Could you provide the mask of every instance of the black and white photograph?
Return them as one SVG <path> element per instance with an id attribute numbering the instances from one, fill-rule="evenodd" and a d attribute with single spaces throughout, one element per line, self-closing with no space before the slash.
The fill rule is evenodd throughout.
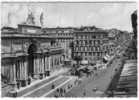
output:
<path id="1" fill-rule="evenodd" d="M 49 2 L 45 1 L 39 2 L 35 1 L 23 2 L 1 2 L 1 51 L 1 65 L 0 69 L 1 75 L 1 97 L 16 98 L 43 98 L 41 97 L 50 98 L 86 98 L 105 97 L 109 98 L 124 97 L 124 98 L 131 97 L 137 98 L 138 91 L 137 86 L 137 73 L 138 75 L 137 66 L 137 43 L 138 37 L 137 32 L 137 18 L 138 10 L 136 1 L 115 1 L 111 2 L 105 1 L 94 1 L 88 2 L 84 1 L 76 2 L 57 1 Z"/>

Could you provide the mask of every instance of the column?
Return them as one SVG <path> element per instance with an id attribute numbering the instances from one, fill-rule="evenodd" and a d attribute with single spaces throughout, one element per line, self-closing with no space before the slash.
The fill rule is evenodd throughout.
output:
<path id="1" fill-rule="evenodd" d="M 25 68 L 24 64 L 25 66 L 24 62 L 23 57 L 20 61 L 20 71 L 21 69 L 20 74 L 21 78 L 20 76 L 21 85 L 22 87 L 26 86 L 26 72 Z"/>
<path id="2" fill-rule="evenodd" d="M 14 62 L 13 67 L 13 82 L 15 86 L 14 85 L 14 90 L 16 90 L 16 67 Z"/>
<path id="3" fill-rule="evenodd" d="M 50 72 L 50 57 L 47 55 L 45 58 L 45 76 L 49 76 Z"/>
<path id="4" fill-rule="evenodd" d="M 53 72 L 55 69 L 55 57 L 54 55 L 52 60 L 53 68 Z"/>
<path id="5" fill-rule="evenodd" d="M 41 63 L 40 54 L 38 58 L 39 66 L 39 73 L 38 74 L 42 73 L 41 72 Z"/>
<path id="6" fill-rule="evenodd" d="M 33 66 L 34 64 L 34 77 L 38 75 L 39 73 L 39 59 L 37 55 L 35 55 L 34 60 L 33 64 L 34 62 Z"/>
<path id="7" fill-rule="evenodd" d="M 37 63 L 37 59 L 38 58 L 34 57 L 34 74 L 38 73 L 37 72 L 37 66 L 36 68 Z"/>
<path id="8" fill-rule="evenodd" d="M 50 55 L 47 59 L 48 67 L 47 72 L 47 76 L 49 76 L 51 71 L 51 57 Z"/>
<path id="9" fill-rule="evenodd" d="M 51 68 L 51 56 L 49 56 L 48 59 L 48 69 L 50 72 Z"/>
<path id="10" fill-rule="evenodd" d="M 46 55 L 45 57 L 45 71 L 49 70 L 48 69 L 48 63 L 47 59 L 48 59 Z"/>
<path id="11" fill-rule="evenodd" d="M 41 80 L 44 76 L 44 62 L 43 55 L 41 55 L 40 60 L 40 78 Z"/>
<path id="12" fill-rule="evenodd" d="M 16 67 L 15 63 L 12 62 L 11 68 L 12 66 L 12 71 L 11 71 L 13 76 L 13 80 L 11 86 L 12 84 L 12 90 L 9 91 L 10 96 L 15 97 L 17 97 L 17 87 L 16 83 L 17 85 L 16 78 Z"/>
<path id="13" fill-rule="evenodd" d="M 59 66 L 59 70 L 61 66 L 62 65 L 60 61 L 61 54 L 60 56 L 59 54 L 58 60 Z"/>
<path id="14" fill-rule="evenodd" d="M 24 62 L 25 75 L 26 84 L 28 84 L 28 70 L 27 61 L 26 56 Z"/>
<path id="15" fill-rule="evenodd" d="M 54 54 L 53 61 L 53 71 L 55 71 L 56 67 L 55 59 L 56 61 L 56 56 Z"/>

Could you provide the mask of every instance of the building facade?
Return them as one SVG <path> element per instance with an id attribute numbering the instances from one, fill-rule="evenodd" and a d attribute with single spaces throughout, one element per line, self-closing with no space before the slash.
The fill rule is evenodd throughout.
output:
<path id="1" fill-rule="evenodd" d="M 69 28 L 71 27 L 67 28 L 69 27 L 65 28 L 62 28 L 59 27 L 55 28 L 44 28 L 43 30 L 45 35 L 46 34 L 49 36 L 53 36 L 53 39 L 54 37 L 56 41 L 55 42 L 61 45 L 62 48 L 64 48 L 64 53 L 66 58 L 69 59 L 71 58 L 71 54 L 70 43 L 73 42 L 74 37 L 73 39 L 74 35 L 73 37 L 74 33 L 73 35 L 74 29 L 75 28 Z"/>
<path id="2" fill-rule="evenodd" d="M 83 30 L 81 31 L 75 31 L 74 35 L 75 33 L 74 40 L 75 40 L 74 43 L 74 48 L 73 52 L 74 54 L 72 55 L 76 56 L 80 56 L 84 59 L 89 61 L 92 62 L 96 60 L 101 59 L 103 56 L 107 54 L 107 50 L 103 50 L 104 47 L 103 44 L 108 42 L 108 35 L 106 31 L 100 30 Z"/>
<path id="3" fill-rule="evenodd" d="M 64 59 L 64 50 L 61 46 L 56 43 L 51 42 L 56 40 L 52 36 L 48 36 L 44 34 L 41 28 L 42 27 L 30 25 L 18 25 L 18 28 L 16 29 L 8 27 L 6 27 L 2 28 L 1 41 L 1 75 L 2 77 L 1 82 L 5 84 L 12 85 L 19 88 L 27 85 L 31 83 L 30 82 L 29 78 L 36 79 L 41 78 L 41 79 L 50 75 L 51 73 L 52 72 L 57 70 L 61 68 L 61 64 L 63 63 Z"/>

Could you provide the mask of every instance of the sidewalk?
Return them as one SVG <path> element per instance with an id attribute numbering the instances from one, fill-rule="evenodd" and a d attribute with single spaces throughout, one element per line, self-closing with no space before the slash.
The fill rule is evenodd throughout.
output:
<path id="1" fill-rule="evenodd" d="M 33 90 L 35 88 L 41 85 L 46 83 L 47 82 L 52 80 L 60 75 L 65 73 L 68 72 L 69 69 L 67 68 L 62 68 L 60 69 L 53 72 L 52 71 L 49 77 L 46 77 L 40 80 L 41 79 L 35 80 L 29 85 L 25 87 L 22 87 L 18 90 L 16 90 L 17 94 L 17 96 L 21 96 L 28 92 Z M 4 91 L 4 89 L 1 90 Z M 4 94 L 3 98 L 5 96 Z"/>
<path id="2" fill-rule="evenodd" d="M 51 78 L 55 76 L 59 76 L 58 75 L 66 73 L 68 70 L 68 69 L 61 68 L 61 69 L 57 71 L 57 70 L 53 72 L 50 73 L 50 76 L 40 80 L 39 78 L 39 80 L 35 80 L 34 82 L 29 85 L 25 87 L 23 87 L 16 91 L 18 92 L 30 87 L 36 84 L 45 80 L 49 80 Z"/>

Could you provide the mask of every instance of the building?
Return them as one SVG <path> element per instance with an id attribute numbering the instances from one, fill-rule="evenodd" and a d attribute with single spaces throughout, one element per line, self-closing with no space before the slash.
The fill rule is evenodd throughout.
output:
<path id="1" fill-rule="evenodd" d="M 73 40 L 73 36 L 74 28 L 68 27 L 64 28 L 58 27 L 54 28 L 43 28 L 44 34 L 47 34 L 49 36 L 53 36 L 53 39 L 54 37 L 56 41 L 55 42 L 61 45 L 62 48 L 64 48 L 64 53 L 66 58 L 70 59 L 71 57 L 71 53 L 70 44 Z"/>
<path id="2" fill-rule="evenodd" d="M 114 43 L 109 41 L 108 43 L 104 43 L 103 46 L 104 53 L 105 52 L 107 52 L 107 55 L 112 55 L 116 52 L 114 52 L 116 47 L 115 48 L 115 44 Z"/>
<path id="3" fill-rule="evenodd" d="M 4 86 L 4 84 L 14 86 L 14 90 L 16 88 L 20 89 L 20 87 L 24 87 L 30 84 L 30 77 L 33 79 L 43 78 L 49 76 L 51 73 L 52 72 L 60 69 L 62 64 L 64 60 L 64 50 L 61 46 L 56 43 L 54 43 L 55 40 L 56 39 L 51 36 L 44 34 L 41 28 L 41 27 L 33 25 L 26 25 L 20 24 L 17 29 L 6 27 L 2 28 L 1 39 L 1 81 Z"/>
<path id="4" fill-rule="evenodd" d="M 103 56 L 107 54 L 107 47 L 105 51 L 103 48 L 104 48 L 103 44 L 108 42 L 108 33 L 105 31 L 101 29 L 91 28 L 87 28 L 89 27 L 85 28 L 84 29 L 75 31 L 74 41 L 74 45 L 73 54 L 75 56 L 81 56 L 83 59 L 88 60 L 91 62 L 101 59 Z"/>

